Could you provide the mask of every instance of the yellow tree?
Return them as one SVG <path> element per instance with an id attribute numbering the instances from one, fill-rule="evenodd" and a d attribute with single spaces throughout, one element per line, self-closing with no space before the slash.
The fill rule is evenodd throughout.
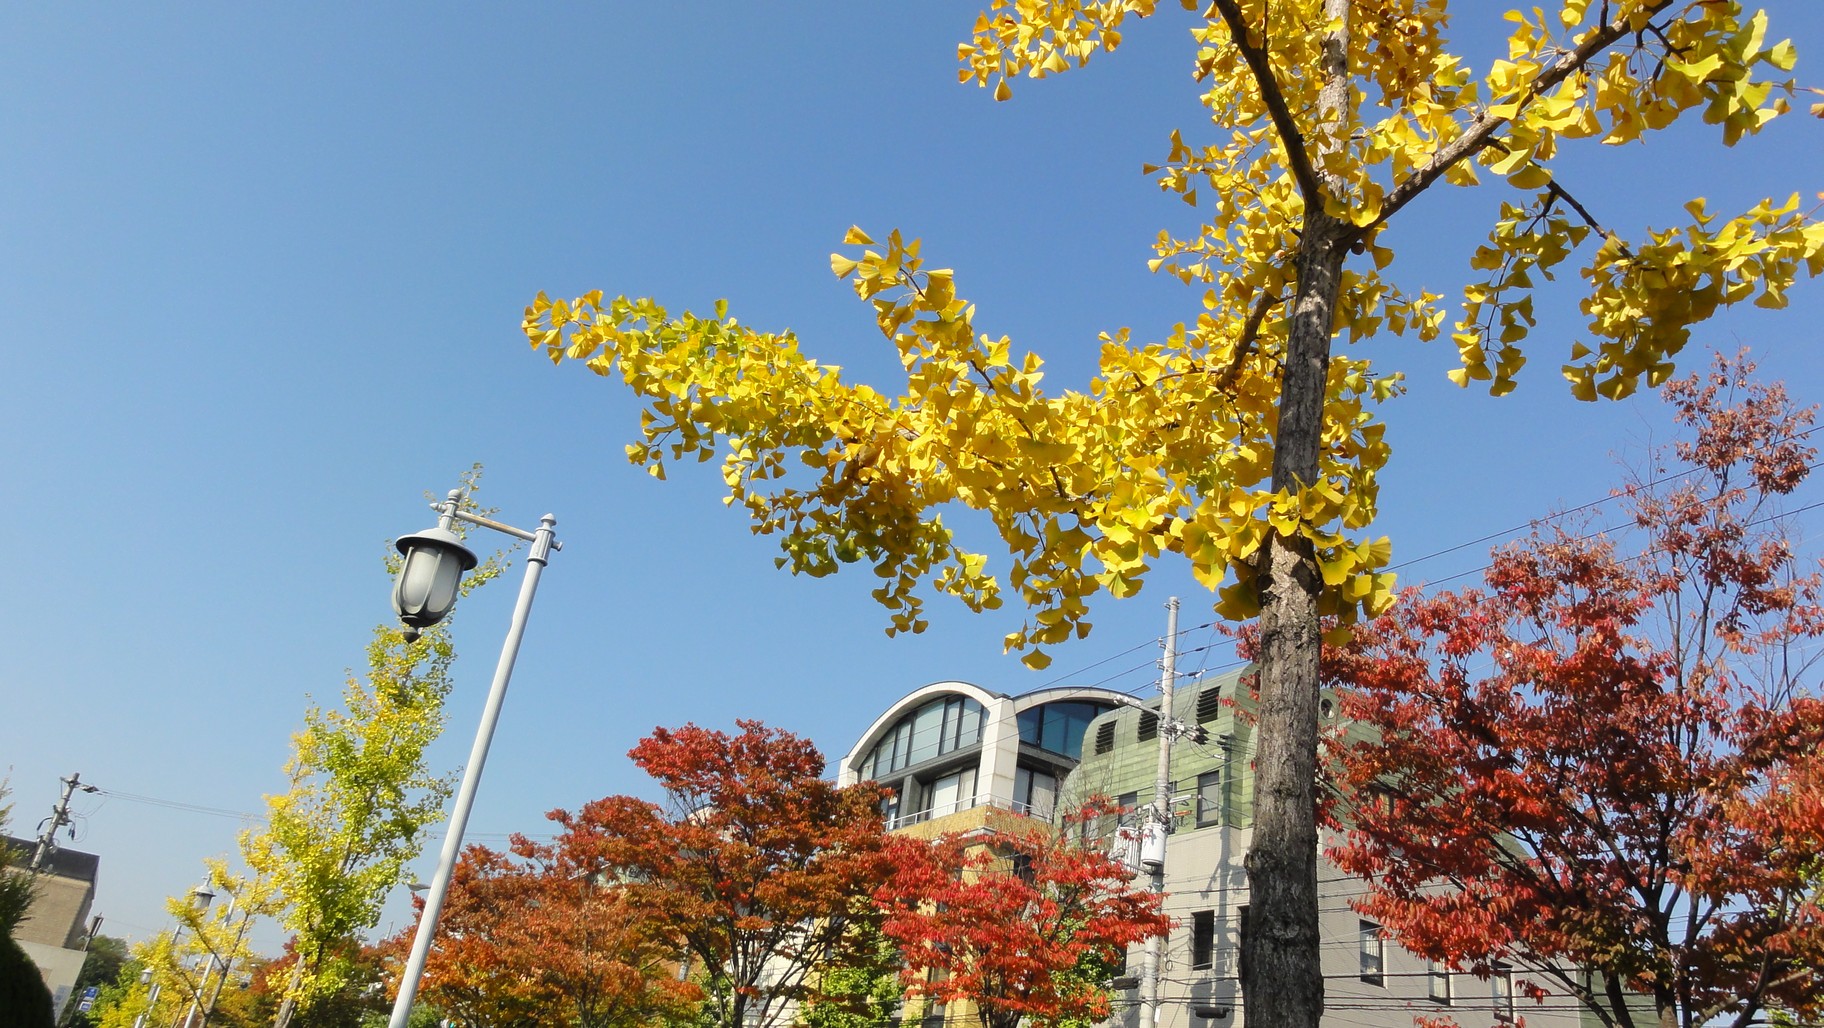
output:
<path id="1" fill-rule="evenodd" d="M 855 560 L 871 563 L 894 632 L 922 629 L 920 588 L 951 594 L 978 611 L 1001 604 L 1004 580 L 952 536 L 939 511 L 960 506 L 987 514 L 1011 559 L 1004 578 L 1030 616 L 1006 642 L 1043 667 L 1044 647 L 1087 632 L 1093 594 L 1131 595 L 1162 553 L 1181 555 L 1230 618 L 1260 617 L 1260 726 L 1246 990 L 1250 1018 L 1272 1026 L 1314 1026 L 1323 1007 L 1317 931 L 1314 798 L 1320 623 L 1330 617 L 1339 630 L 1392 602 L 1387 541 L 1363 536 L 1377 508 L 1376 476 L 1389 455 L 1372 408 L 1400 391 L 1400 376 L 1332 346 L 1383 334 L 1454 338 L 1462 363 L 1452 378 L 1502 395 L 1513 387 L 1534 318 L 1532 287 L 1580 252 L 1585 325 L 1560 358 L 1575 396 L 1618 398 L 1668 377 L 1693 325 L 1729 304 L 1780 307 L 1793 280 L 1824 267 L 1824 229 L 1806 219 L 1795 196 L 1719 216 L 1700 199 L 1672 198 L 1677 224 L 1632 240 L 1608 229 L 1558 174 L 1561 149 L 1630 142 L 1695 112 L 1731 145 L 1788 109 L 1795 48 L 1770 35 L 1766 17 L 1727 0 L 1565 0 L 1511 12 L 1506 52 L 1478 70 L 1446 48 L 1447 0 L 1185 0 L 1195 14 L 1191 61 L 1210 120 L 1200 140 L 1178 131 L 1152 173 L 1203 215 L 1193 232 L 1160 235 L 1153 264 L 1201 292 L 1201 310 L 1160 341 L 1136 343 L 1125 330 L 1104 335 L 1098 374 L 1083 390 L 1043 391 L 1039 356 L 979 330 L 950 270 L 926 267 L 917 240 L 852 231 L 831 265 L 868 302 L 908 374 L 898 396 L 876 391 L 801 353 L 796 337 L 744 327 L 719 304 L 712 316 L 672 312 L 650 299 L 539 296 L 525 313 L 524 331 L 549 357 L 620 377 L 647 405 L 628 458 L 662 477 L 667 461 L 720 459 L 729 498 L 782 543 L 781 566 L 819 576 Z M 995 0 L 960 49 L 961 77 L 1008 97 L 1012 79 L 1066 72 L 1119 45 L 1130 20 L 1155 15 L 1157 0 Z M 1483 182 L 1509 193 L 1474 259 L 1454 321 L 1437 293 L 1392 282 L 1385 228 L 1427 190 Z"/>
<path id="2" fill-rule="evenodd" d="M 191 893 L 166 898 L 166 910 L 180 927 L 175 931 L 164 931 L 130 948 L 131 959 L 123 965 L 116 981 L 103 989 L 90 1019 L 97 1028 L 127 1028 L 143 1019 L 145 1024 L 175 1024 L 188 1016 L 203 1024 L 224 989 L 225 977 L 255 958 L 247 935 L 251 920 L 272 914 L 272 896 L 261 881 L 230 874 L 222 860 L 209 860 L 207 881 L 213 893 L 225 901 L 201 909 Z"/>
<path id="3" fill-rule="evenodd" d="M 441 734 L 454 654 L 446 622 L 408 643 L 396 625 L 377 626 L 367 646 L 367 674 L 346 678 L 340 709 L 310 706 L 285 769 L 291 788 L 267 798 L 267 825 L 241 834 L 241 852 L 282 925 L 290 931 L 297 958 L 285 983 L 275 1028 L 285 1028 L 297 1014 L 341 990 L 351 970 L 346 959 L 349 941 L 376 924 L 387 892 L 406 882 L 409 861 L 418 855 L 426 831 L 440 819 L 450 780 L 429 771 L 424 751 Z M 459 589 L 464 595 L 495 577 L 505 566 L 498 552 L 464 576 Z M 476 467 L 464 476 L 465 505 L 480 473 Z"/>

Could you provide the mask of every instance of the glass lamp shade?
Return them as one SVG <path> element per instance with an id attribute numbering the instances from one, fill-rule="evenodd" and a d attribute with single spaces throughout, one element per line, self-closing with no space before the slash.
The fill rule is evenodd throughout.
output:
<path id="1" fill-rule="evenodd" d="M 441 528 L 434 528 L 399 538 L 395 544 L 404 556 L 404 563 L 397 577 L 393 595 L 393 605 L 401 621 L 412 629 L 427 628 L 441 621 L 454 605 L 461 575 L 477 566 L 477 557 L 451 532 Z"/>

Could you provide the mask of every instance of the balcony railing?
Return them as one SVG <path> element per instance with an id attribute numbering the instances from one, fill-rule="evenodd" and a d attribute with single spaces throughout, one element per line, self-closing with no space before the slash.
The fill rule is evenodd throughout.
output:
<path id="1" fill-rule="evenodd" d="M 932 806 L 926 809 L 898 815 L 888 819 L 886 825 L 887 831 L 895 830 L 980 806 L 990 806 L 1050 822 L 1055 817 L 1055 803 L 1033 804 L 997 799 L 988 794 L 976 794 Z"/>

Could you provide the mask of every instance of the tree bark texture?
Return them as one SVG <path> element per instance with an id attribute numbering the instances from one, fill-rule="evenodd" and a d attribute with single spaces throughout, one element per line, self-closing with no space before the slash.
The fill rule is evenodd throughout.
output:
<path id="1" fill-rule="evenodd" d="M 1316 794 L 1321 632 L 1316 607 L 1321 582 L 1310 541 L 1302 537 L 1274 536 L 1265 549 L 1258 681 L 1259 695 L 1253 837 L 1246 859 L 1250 892 L 1250 931 L 1244 941 L 1243 995 L 1249 1028 L 1316 1028 L 1324 1006 L 1317 898 L 1317 845 Z M 1333 325 L 1348 227 L 1317 209 L 1307 213 L 1296 295 L 1280 398 L 1273 481 L 1274 489 L 1293 489 L 1316 480 Z"/>

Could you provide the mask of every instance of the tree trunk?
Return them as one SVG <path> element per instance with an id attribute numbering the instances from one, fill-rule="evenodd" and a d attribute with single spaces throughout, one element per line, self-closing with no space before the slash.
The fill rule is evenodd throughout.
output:
<path id="1" fill-rule="evenodd" d="M 1258 720 L 1253 838 L 1246 859 L 1250 891 L 1250 931 L 1244 941 L 1244 1007 L 1250 1028 L 1316 1028 L 1324 1006 L 1316 888 L 1317 829 L 1315 796 L 1318 730 L 1320 631 L 1316 607 L 1321 581 L 1309 539 L 1274 535 L 1263 550 Z M 1306 213 L 1279 409 L 1273 476 L 1274 489 L 1296 489 L 1317 479 L 1332 334 L 1348 227 L 1316 209 Z"/>

